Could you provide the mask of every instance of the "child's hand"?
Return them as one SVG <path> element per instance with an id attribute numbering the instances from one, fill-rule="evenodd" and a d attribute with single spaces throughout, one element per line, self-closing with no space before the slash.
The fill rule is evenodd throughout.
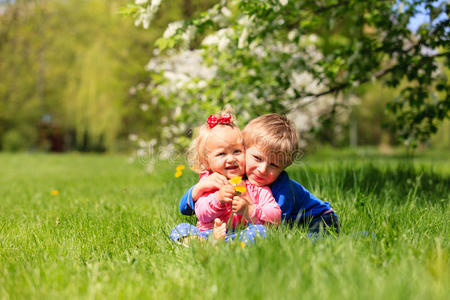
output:
<path id="1" fill-rule="evenodd" d="M 232 212 L 236 213 L 236 214 L 244 216 L 248 216 L 252 214 L 253 210 L 253 202 L 247 193 L 244 194 L 239 196 L 235 196 L 233 197 L 232 206 Z"/>
<path id="2" fill-rule="evenodd" d="M 192 191 L 192 197 L 194 201 L 198 200 L 198 199 L 202 194 L 220 189 L 223 185 L 229 184 L 229 183 L 226 177 L 216 172 L 207 177 L 202 180 L 196 185 Z"/>
<path id="3" fill-rule="evenodd" d="M 249 204 L 247 200 L 243 196 L 235 196 L 233 197 L 232 206 L 232 212 L 233 212 L 239 215 L 245 215 Z"/>
<path id="4" fill-rule="evenodd" d="M 229 203 L 233 201 L 233 197 L 235 192 L 234 189 L 234 188 L 227 180 L 226 184 L 221 186 L 218 193 L 218 200 L 222 203 Z"/>

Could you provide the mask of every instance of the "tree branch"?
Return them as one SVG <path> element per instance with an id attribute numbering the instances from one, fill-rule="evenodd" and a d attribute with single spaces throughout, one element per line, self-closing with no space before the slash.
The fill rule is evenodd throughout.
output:
<path id="1" fill-rule="evenodd" d="M 318 93 L 314 94 L 310 93 L 311 94 L 305 94 L 304 98 L 309 97 L 314 98 L 314 99 L 306 103 L 301 104 L 294 107 L 293 109 L 296 109 L 304 107 L 319 100 L 320 97 L 330 94 L 334 93 L 339 92 L 350 86 L 350 82 L 345 82 L 331 88 L 325 91 Z M 373 79 L 373 78 L 377 79 L 381 78 L 390 73 L 394 71 L 400 65 L 396 64 L 386 69 L 382 70 L 378 72 L 372 77 L 367 77 L 360 81 L 359 85 L 363 84 Z M 450 55 L 450 51 L 439 53 L 436 54 L 422 57 L 418 64 L 421 64 L 424 60 L 431 59 L 437 57 L 447 56 Z"/>
<path id="2" fill-rule="evenodd" d="M 315 2 L 315 3 L 319 8 L 313 11 L 313 13 L 320 13 L 324 12 L 328 10 L 335 9 L 333 8 L 339 7 L 344 5 L 348 5 L 350 1 L 344 0 L 345 1 L 340 1 L 337 3 L 332 5 L 326 6 L 322 6 L 319 4 Z"/>

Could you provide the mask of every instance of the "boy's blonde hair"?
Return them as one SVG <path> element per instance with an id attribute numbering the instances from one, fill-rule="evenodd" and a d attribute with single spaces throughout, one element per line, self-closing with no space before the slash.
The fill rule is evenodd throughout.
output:
<path id="1" fill-rule="evenodd" d="M 298 140 L 299 142 L 297 131 L 294 124 L 283 115 L 272 113 L 255 118 L 248 123 L 243 130 L 244 144 L 246 149 L 255 146 L 259 147 L 261 151 L 270 156 L 275 158 L 281 163 L 283 168 L 285 168 L 291 164 L 295 160 L 298 155 Z"/>
<path id="2" fill-rule="evenodd" d="M 218 119 L 228 113 L 232 116 L 229 124 L 223 124 L 219 123 L 212 128 L 206 122 L 195 130 L 194 138 L 190 145 L 188 149 L 188 160 L 193 171 L 200 172 L 207 168 L 207 154 L 206 144 L 208 139 L 212 133 L 213 129 L 219 126 L 227 126 L 233 129 L 237 129 L 240 131 L 236 124 L 234 122 L 234 118 L 230 111 L 222 111 L 221 113 L 213 115 Z"/>

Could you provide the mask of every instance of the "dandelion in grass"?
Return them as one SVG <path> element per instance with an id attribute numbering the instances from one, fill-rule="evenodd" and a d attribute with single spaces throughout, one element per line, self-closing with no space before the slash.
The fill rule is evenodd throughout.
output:
<path id="1" fill-rule="evenodd" d="M 58 196 L 59 195 L 59 191 L 55 189 L 56 190 L 52 190 L 51 193 L 52 196 Z"/>
<path id="2" fill-rule="evenodd" d="M 182 172 L 185 168 L 185 166 L 183 165 L 178 165 L 176 168 L 176 172 L 174 176 L 177 178 L 181 177 L 182 176 Z"/>

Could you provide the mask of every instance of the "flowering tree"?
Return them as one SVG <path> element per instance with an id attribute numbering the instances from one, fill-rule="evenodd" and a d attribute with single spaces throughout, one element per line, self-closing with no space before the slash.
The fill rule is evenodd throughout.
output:
<path id="1" fill-rule="evenodd" d="M 210 113 L 231 104 L 240 121 L 244 122 L 257 115 L 269 112 L 290 113 L 296 118 L 302 130 L 306 130 L 321 120 L 323 114 L 335 113 L 349 102 L 349 95 L 357 87 L 367 82 L 382 79 L 388 86 L 401 88 L 400 96 L 387 106 L 396 117 L 396 129 L 407 142 L 427 139 L 437 128 L 439 121 L 449 117 L 448 79 L 441 69 L 449 67 L 449 4 L 442 1 L 416 0 L 383 1 L 331 0 L 223 0 L 195 18 L 171 23 L 157 43 L 156 55 L 147 66 L 152 75 L 152 83 L 149 89 L 153 100 L 173 111 L 171 119 L 162 120 L 169 124 L 164 135 L 173 140 L 178 137 L 178 144 L 185 143 L 182 133 Z M 136 16 L 136 24 L 147 27 L 161 4 L 160 0 L 138 0 L 127 11 Z M 420 14 L 429 18 L 414 32 L 409 28 L 410 20 Z"/>

